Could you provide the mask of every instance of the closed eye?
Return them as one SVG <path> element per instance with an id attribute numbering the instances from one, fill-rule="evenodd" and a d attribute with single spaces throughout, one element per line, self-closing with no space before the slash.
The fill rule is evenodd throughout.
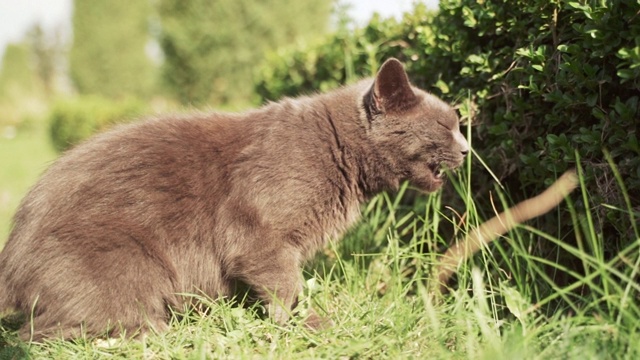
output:
<path id="1" fill-rule="evenodd" d="M 447 129 L 448 130 L 452 130 L 451 127 L 444 123 L 439 121 L 437 121 L 439 125 L 440 125 Z"/>

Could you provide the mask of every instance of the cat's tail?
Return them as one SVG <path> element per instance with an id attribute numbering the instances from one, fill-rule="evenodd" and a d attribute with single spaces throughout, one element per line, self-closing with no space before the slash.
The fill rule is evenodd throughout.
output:
<path id="1" fill-rule="evenodd" d="M 512 229 L 517 225 L 546 213 L 556 206 L 579 185 L 579 181 L 574 169 L 566 172 L 547 189 L 543 193 L 519 203 L 482 224 L 478 228 L 471 230 L 463 240 L 454 244 L 442 257 L 434 272 L 435 276 L 434 285 L 439 288 L 436 292 L 443 293 L 447 292 L 447 284 L 459 265 L 485 246 Z"/>

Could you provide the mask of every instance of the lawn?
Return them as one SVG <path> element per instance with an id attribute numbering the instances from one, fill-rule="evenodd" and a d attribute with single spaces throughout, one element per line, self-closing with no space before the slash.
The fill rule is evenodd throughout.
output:
<path id="1" fill-rule="evenodd" d="M 231 302 L 199 298 L 203 306 L 174 316 L 169 331 L 135 340 L 115 339 L 64 341 L 50 340 L 40 344 L 19 342 L 10 331 L 0 336 L 0 359 L 22 357 L 68 359 L 79 358 L 104 359 L 315 359 L 571 359 L 640 358 L 638 286 L 636 278 L 640 256 L 638 242 L 621 251 L 619 257 L 605 260 L 597 254 L 603 238 L 589 226 L 588 214 L 573 213 L 584 240 L 590 246 L 575 248 L 528 225 L 520 226 L 461 268 L 456 288 L 446 296 L 434 295 L 429 288 L 430 271 L 437 258 L 432 252 L 423 251 L 450 242 L 440 236 L 439 227 L 461 223 L 439 194 L 420 199 L 417 206 L 406 209 L 402 191 L 398 196 L 380 195 L 365 207 L 363 221 L 340 242 L 331 243 L 306 269 L 307 287 L 299 307 L 301 314 L 311 305 L 334 321 L 333 327 L 312 333 L 299 324 L 301 316 L 297 315 L 289 326 L 281 327 L 261 317 L 259 307 L 242 308 Z M 11 140 L 1 139 L 2 167 L 0 186 L 2 196 L 1 221 L 3 234 L 7 234 L 9 218 L 20 198 L 55 155 L 43 133 L 24 133 Z M 566 250 L 585 266 L 584 273 L 579 273 L 537 256 L 529 246 L 535 238 L 549 241 Z M 446 186 L 453 187 L 462 199 L 469 199 L 468 179 L 453 177 Z M 542 265 L 565 273 L 571 280 L 567 285 L 557 286 Z M 468 218 L 472 224 L 482 220 L 474 211 L 474 204 L 467 200 Z M 462 226 L 456 230 L 464 233 L 469 227 Z"/>
<path id="2" fill-rule="evenodd" d="M 11 219 L 22 198 L 49 164 L 56 156 L 45 129 L 30 129 L 16 132 L 12 127 L 3 134 L 0 131 L 0 248 L 4 244 L 9 234 Z"/>

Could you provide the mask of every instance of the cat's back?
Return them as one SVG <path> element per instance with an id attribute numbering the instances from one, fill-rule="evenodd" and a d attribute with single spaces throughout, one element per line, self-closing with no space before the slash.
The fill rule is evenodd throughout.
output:
<path id="1" fill-rule="evenodd" d="M 250 137 L 251 128 L 243 121 L 233 114 L 216 113 L 204 114 L 198 114 L 167 116 L 160 118 L 151 118 L 135 123 L 121 126 L 92 138 L 63 155 L 51 168 L 48 173 L 64 170 L 69 171 L 80 169 L 87 171 L 110 171 L 114 169 L 125 170 L 129 164 L 151 167 L 162 167 L 169 168 L 171 164 L 182 165 L 186 161 L 195 161 L 204 157 L 208 163 L 212 163 L 211 158 L 225 156 L 241 150 L 247 144 Z"/>
<path id="2" fill-rule="evenodd" d="M 251 140 L 251 128 L 232 114 L 215 114 L 196 114 L 149 119 L 136 123 L 121 126 L 96 136 L 70 150 L 59 158 L 45 173 L 24 199 L 14 219 L 14 228 L 7 244 L 9 247 L 14 237 L 34 240 L 41 239 L 60 228 L 79 230 L 84 227 L 91 231 L 89 224 L 93 225 L 98 221 L 125 228 L 130 218 L 141 224 L 159 222 L 175 217 L 185 207 L 192 207 L 203 194 L 211 189 L 210 183 L 218 183 L 216 189 L 224 187 L 226 167 Z"/>
<path id="3" fill-rule="evenodd" d="M 83 174 L 93 182 L 112 175 L 112 180 L 124 177 L 145 174 L 150 177 L 155 177 L 161 174 L 167 175 L 171 173 L 187 176 L 200 167 L 214 166 L 219 163 L 225 163 L 224 157 L 232 157 L 249 143 L 251 128 L 231 114 L 197 114 L 148 119 L 137 123 L 121 126 L 105 133 L 100 134 L 66 153 L 48 170 L 42 179 L 72 176 L 71 183 L 83 182 Z"/>

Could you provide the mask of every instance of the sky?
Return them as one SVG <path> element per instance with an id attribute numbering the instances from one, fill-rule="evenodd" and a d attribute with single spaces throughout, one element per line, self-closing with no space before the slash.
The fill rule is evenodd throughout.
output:
<path id="1" fill-rule="evenodd" d="M 40 23 L 44 29 L 50 29 L 58 27 L 65 27 L 69 33 L 72 8 L 72 0 L 0 0 L 0 52 L 3 52 L 7 43 L 20 41 L 28 29 L 35 23 Z"/>
<path id="2" fill-rule="evenodd" d="M 412 0 L 345 0 L 344 2 L 351 4 L 350 16 L 355 19 L 357 23 L 362 25 L 368 21 L 373 13 L 377 12 L 385 17 L 393 16 L 400 17 L 405 12 L 411 9 L 416 1 Z M 436 9 L 438 5 L 439 0 L 420 0 L 419 2 L 425 3 L 429 8 Z"/>
<path id="3" fill-rule="evenodd" d="M 60 28 L 66 36 L 70 36 L 70 22 L 72 11 L 72 0 L 0 0 L 0 54 L 2 54 L 7 43 L 20 41 L 28 29 L 35 23 L 40 23 L 45 30 Z M 414 0 L 342 0 L 351 5 L 350 14 L 358 24 L 364 24 L 375 11 L 386 17 L 391 16 L 400 16 L 403 12 L 411 9 Z M 436 8 L 439 0 L 419 0 L 431 8 Z"/>

